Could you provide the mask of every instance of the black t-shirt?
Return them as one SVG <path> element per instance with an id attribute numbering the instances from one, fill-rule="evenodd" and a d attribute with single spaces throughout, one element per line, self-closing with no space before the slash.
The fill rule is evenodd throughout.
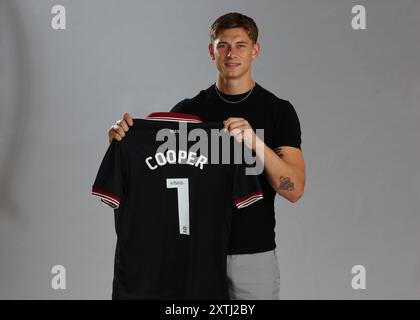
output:
<path id="1" fill-rule="evenodd" d="M 115 209 L 115 226 L 117 237 L 114 268 L 113 299 L 227 299 L 226 257 L 232 216 L 259 202 L 263 198 L 257 175 L 245 175 L 245 164 L 212 164 L 210 140 L 204 142 L 209 145 L 206 151 L 193 149 L 196 142 L 191 140 L 183 147 L 180 142 L 182 134 L 180 124 L 185 124 L 188 134 L 198 128 L 209 137 L 211 130 L 221 131 L 223 123 L 203 123 L 196 117 L 175 113 L 161 112 L 149 115 L 147 119 L 134 119 L 134 123 L 122 141 L 113 140 L 104 156 L 92 188 L 92 193 L 100 198 L 102 202 Z M 234 146 L 237 142 L 227 133 L 220 132 L 228 137 L 228 152 L 232 152 Z M 163 142 L 168 143 L 170 138 L 177 143 L 161 149 Z M 158 132 L 162 133 L 162 141 L 157 141 Z"/>
<path id="2" fill-rule="evenodd" d="M 226 100 L 233 101 L 245 100 L 238 103 L 230 104 L 219 98 L 214 84 L 191 99 L 186 99 L 178 103 L 171 111 L 185 113 L 199 116 L 205 121 L 213 122 L 222 121 L 230 117 L 240 117 L 246 119 L 253 129 L 264 129 L 264 143 L 272 149 L 282 146 L 291 146 L 301 149 L 301 132 L 299 119 L 294 108 L 290 102 L 277 97 L 256 83 L 250 95 L 245 99 L 249 92 L 238 95 L 227 95 L 220 93 Z M 267 180 L 264 173 L 258 175 L 263 192 L 264 199 L 252 206 L 245 209 L 241 215 L 234 215 L 228 254 L 247 254 L 268 251 L 275 248 L 275 227 L 274 198 L 276 193 Z"/>

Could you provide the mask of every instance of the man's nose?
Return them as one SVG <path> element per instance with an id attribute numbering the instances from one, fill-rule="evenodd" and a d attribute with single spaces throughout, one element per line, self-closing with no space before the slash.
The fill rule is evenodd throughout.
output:
<path id="1" fill-rule="evenodd" d="M 230 47 L 228 53 L 228 57 L 231 57 L 236 56 L 236 49 L 235 51 L 234 47 Z"/>

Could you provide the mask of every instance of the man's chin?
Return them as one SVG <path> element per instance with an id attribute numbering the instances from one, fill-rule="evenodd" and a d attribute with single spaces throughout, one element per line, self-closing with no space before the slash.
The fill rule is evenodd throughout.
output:
<path id="1" fill-rule="evenodd" d="M 236 72 L 227 72 L 221 75 L 226 79 L 232 80 L 241 78 L 244 75 Z"/>

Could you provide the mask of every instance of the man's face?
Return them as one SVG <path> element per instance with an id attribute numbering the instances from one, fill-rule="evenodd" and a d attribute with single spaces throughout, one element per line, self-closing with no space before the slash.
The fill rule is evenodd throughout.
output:
<path id="1" fill-rule="evenodd" d="M 253 44 L 246 31 L 242 28 L 233 28 L 220 31 L 213 43 L 209 44 L 209 50 L 212 60 L 215 60 L 218 71 L 223 78 L 230 79 L 239 79 L 245 76 L 251 76 L 251 62 L 258 56 L 259 50 L 259 43 Z"/>

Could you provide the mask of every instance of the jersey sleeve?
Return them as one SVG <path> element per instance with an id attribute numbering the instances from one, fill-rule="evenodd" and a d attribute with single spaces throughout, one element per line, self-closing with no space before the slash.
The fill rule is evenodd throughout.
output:
<path id="1" fill-rule="evenodd" d="M 108 148 L 104 156 L 98 171 L 91 191 L 92 195 L 97 196 L 106 205 L 114 209 L 119 208 L 123 195 L 123 178 L 122 161 L 123 163 L 122 154 L 122 144 L 114 139 Z"/>
<path id="2" fill-rule="evenodd" d="M 234 169 L 233 186 L 233 190 L 232 194 L 233 198 L 233 204 L 239 209 L 244 208 L 264 198 L 263 196 L 260 185 L 257 175 L 253 174 L 253 175 L 246 174 L 246 166 L 243 164 L 237 164 Z"/>
<path id="3" fill-rule="evenodd" d="M 285 101 L 285 104 L 275 106 L 274 119 L 275 123 L 273 145 L 274 149 L 283 146 L 290 146 L 295 147 L 301 149 L 301 129 L 299 119 L 296 112 L 294 107 L 289 101 Z"/>

